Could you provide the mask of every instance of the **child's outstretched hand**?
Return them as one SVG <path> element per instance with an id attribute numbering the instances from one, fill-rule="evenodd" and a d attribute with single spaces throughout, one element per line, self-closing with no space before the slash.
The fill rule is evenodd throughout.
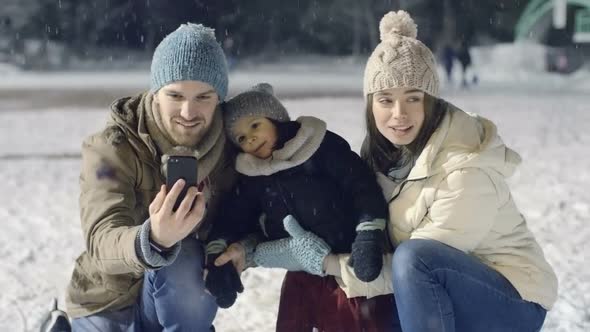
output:
<path id="1" fill-rule="evenodd" d="M 375 229 L 363 230 L 359 230 L 352 246 L 352 251 L 348 262 L 349 266 L 353 267 L 355 274 L 360 281 L 369 282 L 375 280 L 381 272 L 383 264 L 384 244 L 386 239 L 383 229 L 378 229 L 381 227 L 369 227 Z"/>
<path id="2" fill-rule="evenodd" d="M 314 275 L 325 276 L 324 265 L 324 260 L 331 250 L 327 243 L 316 235 L 302 228 L 297 221 L 291 214 L 284 218 L 283 223 L 286 231 L 289 233 L 290 237 L 262 243 L 257 246 L 255 251 L 253 260 L 258 266 L 279 268 L 283 268 L 292 271 L 304 271 Z"/>

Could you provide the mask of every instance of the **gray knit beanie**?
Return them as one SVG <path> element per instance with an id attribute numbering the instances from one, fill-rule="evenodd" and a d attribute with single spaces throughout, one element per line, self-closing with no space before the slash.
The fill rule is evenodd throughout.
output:
<path id="1" fill-rule="evenodd" d="M 281 122 L 285 122 L 290 120 L 288 112 L 278 99 L 274 95 L 273 87 L 267 83 L 259 83 L 249 90 L 239 94 L 229 100 L 223 105 L 224 123 L 227 135 L 234 143 L 239 145 L 235 140 L 232 130 L 238 119 L 245 116 L 261 116 Z"/>
<path id="2" fill-rule="evenodd" d="M 381 43 L 377 45 L 367 62 L 364 75 L 364 94 L 365 98 L 370 94 L 389 88 L 415 88 L 437 97 L 439 90 L 439 81 L 435 59 L 430 49 L 417 39 L 417 26 L 407 12 L 401 10 L 397 12 L 389 12 L 381 19 L 379 27 Z"/>
<path id="3" fill-rule="evenodd" d="M 228 86 L 228 69 L 226 59 L 222 49 L 215 37 L 214 30 L 199 24 L 188 23 L 182 25 L 176 30 L 165 37 L 156 48 L 151 62 L 151 91 L 155 93 L 164 86 L 173 82 L 187 80 L 201 81 L 210 84 L 216 91 L 221 102 L 226 97 Z"/>

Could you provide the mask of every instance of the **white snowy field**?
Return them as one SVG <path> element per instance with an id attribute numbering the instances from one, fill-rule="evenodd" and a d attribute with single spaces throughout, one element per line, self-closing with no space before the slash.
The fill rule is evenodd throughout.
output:
<path id="1" fill-rule="evenodd" d="M 74 260 L 83 247 L 78 215 L 78 198 L 79 146 L 84 136 L 101 128 L 106 117 L 106 109 L 58 110 L 0 112 L 0 174 L 3 184 L 0 188 L 0 217 L 4 226 L 0 236 L 0 331 L 34 331 L 52 296 L 58 296 L 63 301 L 63 292 L 70 275 Z M 588 331 L 590 327 L 590 269 L 588 265 L 590 230 L 587 225 L 590 220 L 590 152 L 590 111 L 588 94 L 563 93 L 527 95 L 511 92 L 489 94 L 481 90 L 467 91 L 445 91 L 445 97 L 464 109 L 482 114 L 497 122 L 500 133 L 508 144 L 521 153 L 524 160 L 519 172 L 510 180 L 515 198 L 559 277 L 559 301 L 549 314 L 543 331 Z M 256 269 L 245 273 L 244 280 L 246 290 L 231 309 L 220 311 L 215 323 L 218 331 L 273 331 L 278 298 L 283 272 L 278 270 Z M 322 98 L 316 99 L 289 100 L 284 103 L 294 117 L 304 114 L 317 116 L 327 121 L 330 129 L 345 136 L 354 148 L 358 150 L 363 134 L 363 102 L 361 98 Z"/>

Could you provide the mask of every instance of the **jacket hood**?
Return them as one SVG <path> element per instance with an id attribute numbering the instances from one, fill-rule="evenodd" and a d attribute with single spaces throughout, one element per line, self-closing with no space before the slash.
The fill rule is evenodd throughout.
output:
<path id="1" fill-rule="evenodd" d="M 157 160 L 158 151 L 155 144 L 149 135 L 146 124 L 146 112 L 151 109 L 152 105 L 153 95 L 147 91 L 136 96 L 120 98 L 112 103 L 111 106 L 109 125 L 114 125 L 123 132 L 128 139 L 130 144 L 135 147 L 137 151 L 146 151 L 145 155 L 139 157 L 148 160 Z M 112 139 L 116 142 L 117 134 L 122 134 L 114 131 Z"/>
<path id="2" fill-rule="evenodd" d="M 490 168 L 507 177 L 511 176 L 521 161 L 520 156 L 514 151 L 506 146 L 498 134 L 496 126 L 489 120 L 478 115 L 465 112 L 447 102 L 447 112 L 440 125 L 434 132 L 416 161 L 415 165 L 407 178 L 414 179 L 428 177 L 443 172 L 447 174 L 455 170 L 469 167 Z"/>

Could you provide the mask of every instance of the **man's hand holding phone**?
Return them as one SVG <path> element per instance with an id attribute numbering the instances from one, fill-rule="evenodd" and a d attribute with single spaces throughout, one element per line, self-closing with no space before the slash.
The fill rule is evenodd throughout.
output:
<path id="1" fill-rule="evenodd" d="M 185 238 L 202 220 L 205 213 L 205 197 L 194 185 L 188 188 L 186 195 L 180 204 L 177 210 L 173 212 L 173 208 L 186 183 L 183 179 L 179 178 L 168 193 L 164 184 L 155 198 L 150 205 L 149 209 L 151 224 L 151 239 L 163 247 L 167 248 L 171 247 L 179 241 Z"/>

